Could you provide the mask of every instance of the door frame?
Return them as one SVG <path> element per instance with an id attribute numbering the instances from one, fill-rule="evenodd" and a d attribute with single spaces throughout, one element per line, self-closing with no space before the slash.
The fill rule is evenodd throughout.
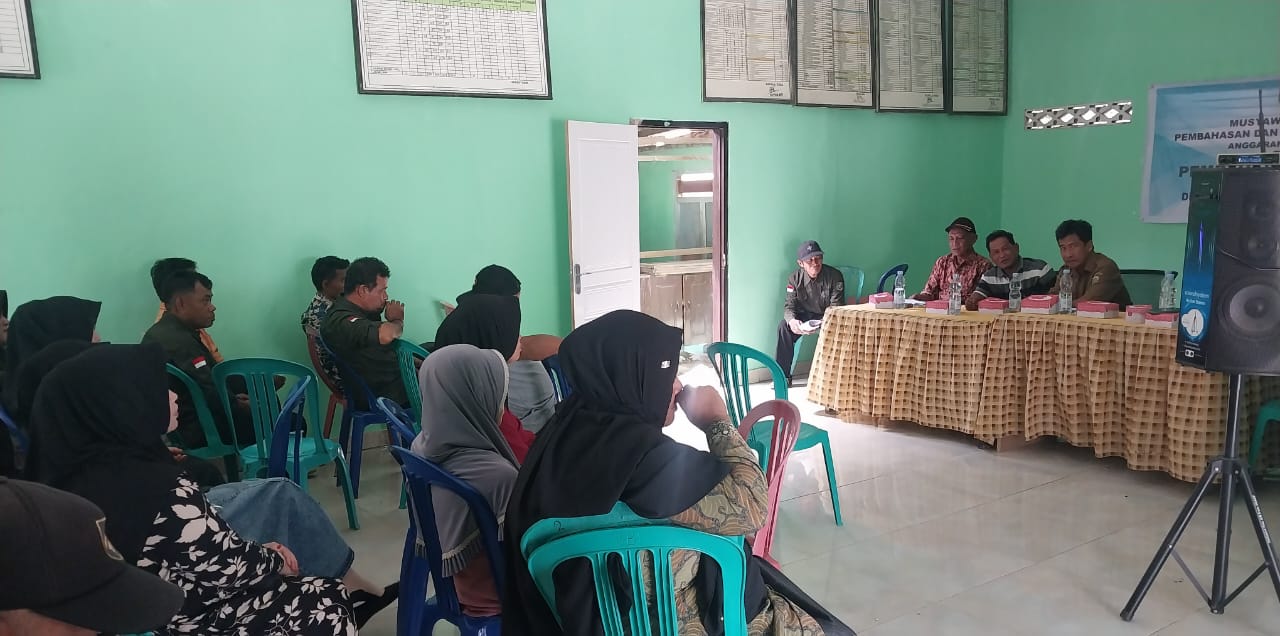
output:
<path id="1" fill-rule="evenodd" d="M 713 303 L 712 340 L 719 342 L 728 341 L 728 247 L 728 146 L 729 126 L 728 122 L 632 118 L 630 123 L 639 127 L 677 129 L 708 130 L 713 133 L 712 153 L 713 173 L 713 192 L 712 287 L 715 298 Z"/>

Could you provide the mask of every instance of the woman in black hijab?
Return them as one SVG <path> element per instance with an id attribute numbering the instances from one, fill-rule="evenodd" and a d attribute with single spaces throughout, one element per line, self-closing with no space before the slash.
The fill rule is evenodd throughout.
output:
<path id="1" fill-rule="evenodd" d="M 346 589 L 337 578 L 299 576 L 298 559 L 285 546 L 248 542 L 232 530 L 173 459 L 160 436 L 177 426 L 176 398 L 168 389 L 164 351 L 158 347 L 142 345 L 99 345 L 59 365 L 42 381 L 34 404 L 32 426 L 41 448 L 36 480 L 79 495 L 96 504 L 107 516 L 105 531 L 124 559 L 183 588 L 187 598 L 182 609 L 160 633 L 229 633 L 323 635 L 356 635 L 356 626 Z"/>
<path id="2" fill-rule="evenodd" d="M 42 300 L 30 301 L 16 308 L 9 322 L 9 330 L 5 350 L 5 375 L 8 379 L 5 383 L 3 397 L 5 406 L 21 427 L 25 427 L 29 414 L 18 407 L 15 380 L 24 362 L 49 345 L 60 340 L 75 340 L 85 342 L 97 341 L 96 325 L 102 303 L 73 297 L 61 296 Z"/>
<path id="3" fill-rule="evenodd" d="M 460 306 L 464 299 L 476 294 L 494 295 L 519 297 L 521 290 L 521 282 L 508 267 L 492 264 L 481 269 L 476 275 L 472 289 L 458 296 L 456 300 Z"/>
<path id="4" fill-rule="evenodd" d="M 682 332 L 647 315 L 617 310 L 572 331 L 560 348 L 560 361 L 574 391 L 537 438 L 519 475 L 508 507 L 504 543 L 509 563 L 502 630 L 506 635 L 602 634 L 590 566 L 582 561 L 565 563 L 555 572 L 558 622 L 536 587 L 518 547 L 525 532 L 540 519 L 605 514 L 620 500 L 645 518 L 668 518 L 680 525 L 723 535 L 751 535 L 763 524 L 768 505 L 764 477 L 748 447 L 729 423 L 724 401 L 710 387 L 682 390 L 677 379 Z M 853 634 L 764 561 L 748 555 L 745 605 L 751 634 Z M 692 552 L 678 552 L 672 561 L 674 579 L 692 582 L 675 592 L 681 633 L 723 634 L 723 623 L 716 608 L 722 605 L 720 575 L 715 563 Z M 704 453 L 670 439 L 661 430 L 674 419 L 677 396 L 691 421 L 706 433 L 711 453 Z"/>

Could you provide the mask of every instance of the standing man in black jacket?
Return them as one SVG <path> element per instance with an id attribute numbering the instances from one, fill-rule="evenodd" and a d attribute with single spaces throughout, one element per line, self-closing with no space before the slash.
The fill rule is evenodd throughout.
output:
<path id="1" fill-rule="evenodd" d="M 788 279 L 783 319 L 779 326 L 776 354 L 776 361 L 782 368 L 790 386 L 792 378 L 792 366 L 796 341 L 802 336 L 818 332 L 826 309 L 831 306 L 841 306 L 845 303 L 844 279 L 840 271 L 833 267 L 824 265 L 822 249 L 816 241 L 810 240 L 800 244 L 797 255 L 798 269 Z"/>

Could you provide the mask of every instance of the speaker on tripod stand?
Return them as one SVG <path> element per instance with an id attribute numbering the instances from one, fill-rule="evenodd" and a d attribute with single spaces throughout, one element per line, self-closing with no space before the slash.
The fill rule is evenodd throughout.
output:
<path id="1" fill-rule="evenodd" d="M 1120 616 L 1130 621 L 1169 557 L 1173 556 L 1214 613 L 1222 613 L 1228 603 L 1263 573 L 1267 573 L 1280 599 L 1280 567 L 1246 464 L 1238 454 L 1244 375 L 1280 375 L 1280 166 L 1193 168 L 1177 356 L 1179 363 L 1229 375 L 1229 401 L 1223 454 L 1211 461 Z M 1207 592 L 1177 553 L 1176 545 L 1200 504 L 1216 480 L 1221 480 L 1213 582 Z M 1265 561 L 1233 591 L 1229 592 L 1227 579 L 1233 506 L 1238 490 L 1243 497 Z"/>

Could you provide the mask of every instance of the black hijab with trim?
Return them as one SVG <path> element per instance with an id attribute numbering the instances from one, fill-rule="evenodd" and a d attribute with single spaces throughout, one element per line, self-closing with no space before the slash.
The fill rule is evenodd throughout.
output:
<path id="1" fill-rule="evenodd" d="M 7 410 L 12 412 L 16 406 L 16 395 L 13 381 L 25 361 L 52 343 L 62 340 L 72 340 L 91 341 L 102 303 L 68 296 L 59 296 L 41 300 L 31 301 L 17 307 L 10 319 L 8 339 L 5 349 L 5 375 L 4 402 Z"/>
<path id="2" fill-rule="evenodd" d="M 477 273 L 472 288 L 457 297 L 456 302 L 460 305 L 466 298 L 479 294 L 515 296 L 521 292 L 521 282 L 508 268 L 493 264 L 483 268 Z"/>
<path id="3" fill-rule="evenodd" d="M 37 391 L 31 425 L 40 452 L 32 479 L 83 496 L 105 512 L 108 536 L 128 561 L 136 563 L 166 493 L 175 489 L 182 471 L 162 441 L 170 420 L 167 376 L 165 370 L 167 355 L 159 345 L 99 345 L 58 365 L 45 378 Z"/>
<path id="4" fill-rule="evenodd" d="M 644 518 L 667 518 L 694 505 L 728 474 L 728 467 L 712 455 L 678 443 L 662 433 L 678 369 L 682 332 L 646 315 L 630 311 L 615 311 L 578 328 L 566 337 L 559 351 L 560 361 L 573 391 L 536 439 L 520 471 L 507 511 L 504 541 L 508 567 L 502 631 L 507 635 L 602 634 L 590 568 L 583 562 L 569 562 L 556 570 L 557 610 L 565 625 L 562 630 L 535 585 L 519 549 L 521 537 L 536 522 L 546 518 L 591 516 L 608 512 L 621 500 Z M 703 561 L 697 584 L 700 590 L 719 587 L 719 572 Z"/>
<path id="5" fill-rule="evenodd" d="M 459 344 L 468 344 L 481 349 L 492 349 L 497 351 L 508 361 L 515 353 L 520 337 L 521 312 L 519 299 L 514 296 L 485 294 L 475 294 L 462 299 L 457 308 L 446 317 L 437 330 L 434 347 L 439 348 Z"/>

